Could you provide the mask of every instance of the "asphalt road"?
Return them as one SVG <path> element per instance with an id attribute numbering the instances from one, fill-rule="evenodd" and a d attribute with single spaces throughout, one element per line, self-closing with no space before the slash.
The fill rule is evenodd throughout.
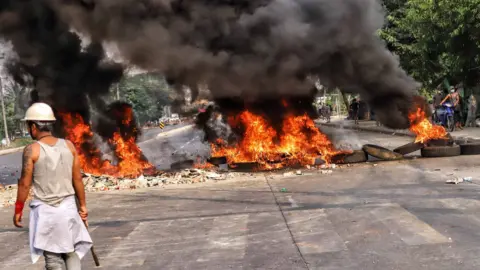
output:
<path id="1" fill-rule="evenodd" d="M 480 200 L 480 171 L 474 168 L 479 163 L 469 155 L 454 158 L 432 159 L 414 159 L 391 162 L 366 163 L 336 169 L 329 175 L 303 170 L 304 176 L 285 176 L 281 173 L 254 173 L 244 178 L 203 184 L 171 186 L 141 190 L 95 193 L 88 193 L 90 228 L 103 269 L 275 269 L 378 270 L 392 269 L 399 270 L 449 270 L 453 269 L 464 270 L 480 269 Z M 43 269 L 43 261 L 33 266 L 29 261 L 27 229 L 13 229 L 11 223 L 12 208 L 0 209 L 0 269 Z M 473 176 L 473 184 L 446 185 L 445 180 L 455 177 Z M 83 262 L 83 269 L 95 269 L 91 257 L 88 253 Z M 380 137 L 379 142 L 409 139 L 400 137 Z M 358 134 L 361 142 L 368 137 L 373 134 Z M 28 225 L 28 213 L 23 220 Z"/>
<path id="2" fill-rule="evenodd" d="M 21 165 L 22 156 L 22 152 L 18 152 L 10 154 L 0 156 L 0 184 L 6 185 L 7 184 L 16 184 L 19 177 L 20 177 Z"/>
<path id="3" fill-rule="evenodd" d="M 20 176 L 21 172 L 21 165 L 22 153 L 20 152 L 4 155 L 0 155 L 0 184 L 4 185 L 15 184 Z M 188 124 L 180 124 L 178 125 L 167 126 L 163 129 L 157 128 L 148 129 L 144 131 L 142 135 L 139 139 L 140 142 L 149 140 L 153 138 L 159 134 L 166 132 L 186 126 Z M 180 144 L 183 138 L 179 138 Z"/>

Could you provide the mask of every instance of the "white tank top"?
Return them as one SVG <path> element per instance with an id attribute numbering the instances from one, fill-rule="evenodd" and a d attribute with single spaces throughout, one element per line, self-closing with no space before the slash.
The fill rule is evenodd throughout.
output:
<path id="1" fill-rule="evenodd" d="M 33 179 L 33 188 L 34 198 L 52 206 L 57 206 L 62 202 L 64 198 L 75 194 L 73 186 L 72 170 L 73 164 L 73 154 L 63 139 L 58 139 L 55 145 L 51 146 L 38 141 L 39 145 L 41 146 L 39 158 L 34 164 Z"/>

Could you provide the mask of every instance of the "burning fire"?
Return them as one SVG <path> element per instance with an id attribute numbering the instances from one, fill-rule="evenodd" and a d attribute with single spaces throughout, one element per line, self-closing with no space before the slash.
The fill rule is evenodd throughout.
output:
<path id="1" fill-rule="evenodd" d="M 418 107 L 417 110 L 409 115 L 409 119 L 411 124 L 410 129 L 416 136 L 415 143 L 424 143 L 430 140 L 435 139 L 439 139 L 446 138 L 447 132 L 443 126 L 433 125 L 428 119 L 426 115 L 425 111 Z"/>
<path id="2" fill-rule="evenodd" d="M 75 145 L 82 168 L 84 172 L 97 175 L 105 174 L 120 177 L 126 176 L 133 177 L 139 176 L 146 170 L 154 168 L 154 166 L 142 158 L 142 153 L 139 147 L 135 144 L 135 137 L 125 138 L 121 136 L 120 132 L 115 132 L 109 142 L 113 149 L 115 154 L 119 162 L 115 165 L 109 160 L 102 159 L 102 152 L 93 144 L 93 134 L 90 125 L 86 124 L 80 114 L 62 113 L 59 114 L 63 121 L 63 126 L 66 133 L 66 139 L 70 140 Z M 127 110 L 125 118 L 121 121 L 128 124 L 132 121 L 131 112 Z"/>
<path id="3" fill-rule="evenodd" d="M 296 164 L 305 165 L 313 165 L 317 156 L 328 162 L 333 155 L 340 153 L 339 151 L 335 150 L 333 145 L 326 136 L 320 132 L 311 118 L 306 115 L 296 116 L 290 115 L 285 117 L 282 124 L 282 129 L 280 134 L 261 116 L 246 110 L 237 116 L 228 118 L 230 126 L 240 126 L 244 127 L 243 138 L 236 144 L 232 146 L 228 146 L 223 140 L 219 140 L 215 143 L 211 145 L 212 153 L 212 157 L 218 157 L 225 156 L 229 164 L 235 163 L 256 162 L 266 169 L 282 168 L 282 167 Z"/>

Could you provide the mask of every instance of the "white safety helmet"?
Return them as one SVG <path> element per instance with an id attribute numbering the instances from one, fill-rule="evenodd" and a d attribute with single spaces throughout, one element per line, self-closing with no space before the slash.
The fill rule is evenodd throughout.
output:
<path id="1" fill-rule="evenodd" d="M 23 120 L 26 121 L 38 121 L 51 122 L 56 121 L 52 108 L 47 104 L 38 102 L 40 103 L 35 103 L 33 104 L 27 109 L 25 117 Z"/>

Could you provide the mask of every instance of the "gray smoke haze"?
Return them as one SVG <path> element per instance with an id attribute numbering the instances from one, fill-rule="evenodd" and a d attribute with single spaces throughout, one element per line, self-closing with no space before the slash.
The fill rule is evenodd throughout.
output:
<path id="1" fill-rule="evenodd" d="M 310 96 L 312 83 L 307 79 L 309 75 L 317 75 L 323 84 L 331 88 L 338 87 L 348 92 L 359 93 L 364 100 L 370 103 L 382 123 L 393 128 L 404 128 L 408 126 L 407 114 L 418 84 L 399 67 L 399 63 L 375 34 L 382 26 L 384 19 L 380 3 L 374 0 L 190 0 L 39 0 L 18 2 L 27 3 L 44 2 L 52 8 L 61 21 L 90 38 L 94 44 L 107 42 L 116 44 L 121 55 L 129 63 L 146 70 L 155 71 L 165 75 L 169 83 L 179 86 L 186 85 L 195 91 L 199 83 L 207 84 L 214 99 L 239 99 L 247 102 L 265 99 L 277 99 L 287 96 Z"/>

